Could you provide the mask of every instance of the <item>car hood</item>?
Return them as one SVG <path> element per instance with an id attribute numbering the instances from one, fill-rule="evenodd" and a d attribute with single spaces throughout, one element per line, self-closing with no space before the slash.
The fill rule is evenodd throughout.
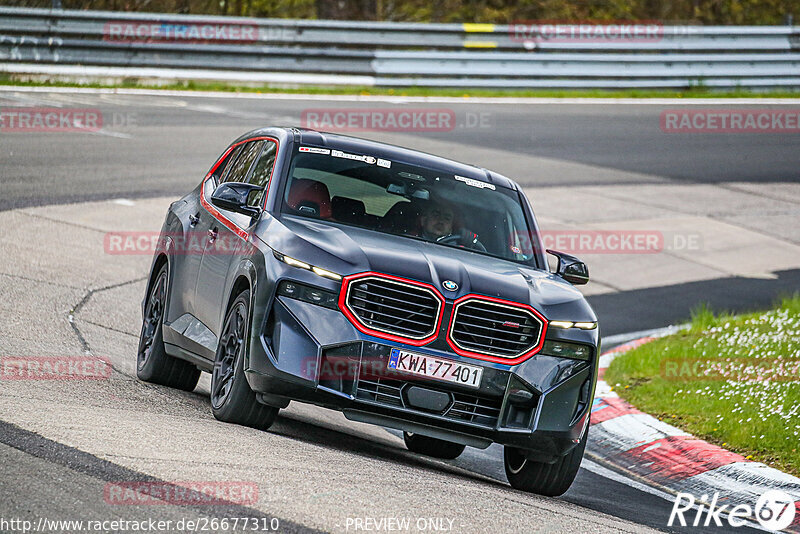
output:
<path id="1" fill-rule="evenodd" d="M 340 224 L 315 221 L 292 216 L 283 216 L 281 220 L 273 219 L 263 228 L 257 229 L 257 236 L 274 250 L 311 264 L 346 275 L 369 271 L 388 274 L 432 284 L 448 299 L 455 299 L 470 293 L 490 296 L 531 305 L 552 320 L 596 321 L 595 315 L 578 290 L 562 279 L 550 273 L 505 260 L 450 247 Z M 448 280 L 459 285 L 456 291 L 445 290 L 442 284 Z"/>

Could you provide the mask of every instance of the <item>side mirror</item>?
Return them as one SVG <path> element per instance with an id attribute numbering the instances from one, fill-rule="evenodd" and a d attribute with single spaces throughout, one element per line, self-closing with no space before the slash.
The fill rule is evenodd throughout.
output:
<path id="1" fill-rule="evenodd" d="M 556 270 L 556 274 L 564 279 L 574 285 L 582 285 L 588 283 L 589 279 L 588 267 L 584 263 L 574 256 L 564 253 L 548 249 L 547 253 L 555 256 L 558 260 L 558 264 Z"/>
<path id="2" fill-rule="evenodd" d="M 260 208 L 248 205 L 248 200 L 252 193 L 263 190 L 262 186 L 247 183 L 227 182 L 219 185 L 211 195 L 211 203 L 220 208 L 249 216 L 256 219 L 261 213 Z"/>

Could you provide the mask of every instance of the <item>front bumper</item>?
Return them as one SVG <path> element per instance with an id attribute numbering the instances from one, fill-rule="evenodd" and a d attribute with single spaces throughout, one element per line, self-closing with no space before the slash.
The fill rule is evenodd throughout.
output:
<path id="1" fill-rule="evenodd" d="M 245 374 L 251 387 L 266 402 L 279 405 L 287 400 L 297 400 L 339 410 L 351 420 L 371 423 L 483 448 L 494 442 L 525 449 L 544 462 L 565 454 L 578 442 L 587 424 L 596 375 L 596 350 L 590 361 L 573 360 L 540 354 L 514 366 L 493 363 L 460 356 L 440 345 L 413 347 L 372 337 L 357 331 L 341 312 L 284 297 L 271 300 L 268 310 L 263 310 L 262 328 L 252 343 Z M 475 388 L 388 370 L 389 353 L 395 347 L 421 354 L 448 359 L 484 368 L 480 386 Z M 438 401 L 426 403 L 426 396 Z"/>

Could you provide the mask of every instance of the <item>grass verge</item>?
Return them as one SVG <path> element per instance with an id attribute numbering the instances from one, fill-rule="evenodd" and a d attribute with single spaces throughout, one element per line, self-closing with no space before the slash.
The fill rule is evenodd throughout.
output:
<path id="1" fill-rule="evenodd" d="M 775 308 L 766 312 L 735 316 L 724 314 L 716 316 L 704 307 L 694 313 L 690 329 L 646 344 L 615 358 L 604 377 L 620 396 L 641 410 L 710 442 L 795 475 L 800 475 L 800 335 L 800 294 L 785 299 Z"/>
<path id="2" fill-rule="evenodd" d="M 0 85 L 49 87 L 126 88 L 158 90 L 182 90 L 257 93 L 349 95 L 457 97 L 464 98 L 488 97 L 527 98 L 676 98 L 696 99 L 711 98 L 791 98 L 800 99 L 800 91 L 751 91 L 740 89 L 727 91 L 711 90 L 700 87 L 681 91 L 663 90 L 639 90 L 635 89 L 609 90 L 518 90 L 460 89 L 416 87 L 406 88 L 340 86 L 312 86 L 294 87 L 238 85 L 233 83 L 215 82 L 197 82 L 191 81 L 166 84 L 157 84 L 135 81 L 124 81 L 118 84 L 94 83 L 82 83 L 52 80 L 46 81 L 21 81 L 10 75 L 0 75 Z"/>

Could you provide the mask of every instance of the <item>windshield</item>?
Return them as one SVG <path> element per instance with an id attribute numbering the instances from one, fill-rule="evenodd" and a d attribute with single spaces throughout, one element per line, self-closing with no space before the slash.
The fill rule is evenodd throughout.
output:
<path id="1" fill-rule="evenodd" d="M 325 220 L 463 249 L 508 260 L 535 265 L 533 245 L 538 242 L 525 217 L 517 191 L 451 173 L 332 149 L 300 147 L 293 157 L 283 203 L 283 213 L 309 218 Z"/>

